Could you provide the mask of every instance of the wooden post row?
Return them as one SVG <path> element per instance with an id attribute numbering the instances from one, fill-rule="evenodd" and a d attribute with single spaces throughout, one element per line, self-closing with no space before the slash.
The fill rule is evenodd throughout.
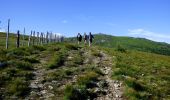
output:
<path id="1" fill-rule="evenodd" d="M 6 49 L 8 49 L 8 45 L 9 33 L 10 21 L 10 19 L 8 19 L 8 29 L 6 39 Z"/>
<path id="2" fill-rule="evenodd" d="M 30 45 L 32 34 L 32 30 L 31 33 L 29 37 L 28 44 L 28 48 Z"/>
<path id="3" fill-rule="evenodd" d="M 20 44 L 20 31 L 18 29 L 17 34 L 17 38 L 16 47 L 19 48 Z"/>

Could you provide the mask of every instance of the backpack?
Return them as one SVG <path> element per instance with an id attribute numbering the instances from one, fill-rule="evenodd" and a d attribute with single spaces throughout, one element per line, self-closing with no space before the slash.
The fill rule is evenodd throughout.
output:
<path id="1" fill-rule="evenodd" d="M 77 38 L 80 42 L 82 39 L 82 37 L 80 33 L 78 36 L 77 34 Z"/>

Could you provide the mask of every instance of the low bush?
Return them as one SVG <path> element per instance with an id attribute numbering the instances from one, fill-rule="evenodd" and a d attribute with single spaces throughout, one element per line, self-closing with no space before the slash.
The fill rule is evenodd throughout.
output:
<path id="1" fill-rule="evenodd" d="M 86 88 L 83 86 L 79 86 L 67 85 L 64 92 L 65 92 L 64 100 L 87 100 L 88 96 L 88 92 Z"/>
<path id="2" fill-rule="evenodd" d="M 28 62 L 20 61 L 16 62 L 14 62 L 16 66 L 18 69 L 27 70 L 32 70 L 33 68 L 32 64 Z"/>
<path id="3" fill-rule="evenodd" d="M 120 45 L 118 45 L 116 49 L 116 50 L 120 52 L 125 53 L 127 52 L 127 49 Z"/>
<path id="4" fill-rule="evenodd" d="M 64 54 L 58 53 L 56 54 L 55 54 L 49 62 L 48 64 L 48 68 L 52 69 L 62 66 L 64 64 L 65 58 Z"/>
<path id="5" fill-rule="evenodd" d="M 42 51 L 46 50 L 47 49 L 43 46 L 37 46 L 35 45 L 31 47 L 35 50 Z"/>
<path id="6" fill-rule="evenodd" d="M 14 79 L 10 84 L 9 82 L 7 89 L 8 87 L 7 92 L 8 93 L 11 95 L 22 96 L 25 96 L 28 92 L 29 94 L 29 86 L 28 88 L 29 84 L 29 83 L 24 80 L 24 78 L 18 78 Z"/>
<path id="7" fill-rule="evenodd" d="M 97 81 L 98 74 L 92 71 L 91 72 L 87 72 L 87 73 L 83 75 L 78 77 L 77 81 L 78 85 L 83 85 L 87 86 L 89 84 L 93 81 Z"/>
<path id="8" fill-rule="evenodd" d="M 48 50 L 54 52 L 52 51 L 57 51 L 61 50 L 61 48 L 57 46 L 55 47 L 53 46 L 48 49 Z"/>
<path id="9" fill-rule="evenodd" d="M 32 63 L 39 63 L 39 60 L 36 59 L 32 57 L 26 57 L 25 56 L 24 61 Z"/>
<path id="10" fill-rule="evenodd" d="M 50 60 L 49 61 L 48 66 L 47 64 L 47 68 L 48 68 L 52 69 L 57 68 L 63 65 L 67 56 L 67 51 L 64 49 L 63 49 L 59 51 L 54 53 Z"/>
<path id="11" fill-rule="evenodd" d="M 93 55 L 97 57 L 102 57 L 103 55 L 99 52 L 95 51 L 97 52 L 92 52 L 92 56 Z"/>
<path id="12" fill-rule="evenodd" d="M 25 50 L 27 49 L 25 48 L 14 48 L 16 49 L 12 49 L 8 52 L 7 56 L 12 57 L 25 56 L 29 56 L 31 54 Z"/>
<path id="13" fill-rule="evenodd" d="M 65 47 L 70 50 L 78 50 L 79 47 L 75 45 L 71 44 L 65 44 Z"/>

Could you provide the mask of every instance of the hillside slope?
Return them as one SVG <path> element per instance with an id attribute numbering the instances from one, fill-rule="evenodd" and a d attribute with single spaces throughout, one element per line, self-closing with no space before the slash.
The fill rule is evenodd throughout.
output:
<path id="1" fill-rule="evenodd" d="M 148 52 L 159 54 L 168 55 L 170 55 L 170 44 L 158 42 L 155 42 L 147 39 L 141 38 L 126 37 L 114 36 L 102 34 L 97 34 L 93 36 L 95 37 L 94 40 L 94 44 L 100 46 L 112 48 L 117 48 L 115 47 L 120 46 L 126 49 L 133 50 Z M 76 38 L 68 38 L 67 41 L 74 42 L 76 41 Z"/>
<path id="2" fill-rule="evenodd" d="M 168 56 L 160 55 L 149 53 L 135 51 L 118 51 L 114 49 L 110 48 L 105 48 L 96 46 L 92 47 L 84 46 L 83 45 L 79 46 L 73 44 L 63 43 L 57 43 L 55 44 L 50 44 L 42 46 L 38 46 L 24 47 L 16 49 L 12 49 L 6 50 L 0 49 L 0 99 L 45 99 L 70 100 L 88 100 L 86 99 L 97 100 L 106 99 L 111 100 L 111 98 L 123 100 L 154 99 L 158 100 L 163 99 L 170 99 L 169 88 L 170 81 L 169 77 L 170 73 L 170 57 Z"/>
<path id="3" fill-rule="evenodd" d="M 1 48 L 0 55 L 0 95 L 0 99 L 18 99 L 16 98 L 25 99 L 42 99 L 73 100 L 71 99 L 77 100 L 81 99 L 82 100 L 93 99 L 95 98 L 96 100 L 117 98 L 123 98 L 123 86 L 119 85 L 121 82 L 113 80 L 111 77 L 112 73 L 112 59 L 106 54 L 100 51 L 98 51 L 88 48 L 84 48 L 74 45 L 62 43 L 61 44 L 53 44 L 42 46 L 24 47 L 16 49 L 11 49 L 7 51 L 2 49 Z M 114 87 L 118 85 L 122 87 Z"/>

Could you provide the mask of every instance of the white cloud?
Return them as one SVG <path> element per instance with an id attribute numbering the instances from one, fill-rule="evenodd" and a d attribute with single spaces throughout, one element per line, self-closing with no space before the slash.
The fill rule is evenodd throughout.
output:
<path id="1" fill-rule="evenodd" d="M 136 37 L 141 37 L 156 41 L 161 42 L 165 42 L 170 43 L 170 36 L 169 36 L 165 34 L 157 33 L 149 31 L 142 29 L 128 29 L 128 35 Z"/>
<path id="2" fill-rule="evenodd" d="M 61 22 L 65 24 L 69 22 L 67 20 L 63 20 L 63 21 Z"/>

